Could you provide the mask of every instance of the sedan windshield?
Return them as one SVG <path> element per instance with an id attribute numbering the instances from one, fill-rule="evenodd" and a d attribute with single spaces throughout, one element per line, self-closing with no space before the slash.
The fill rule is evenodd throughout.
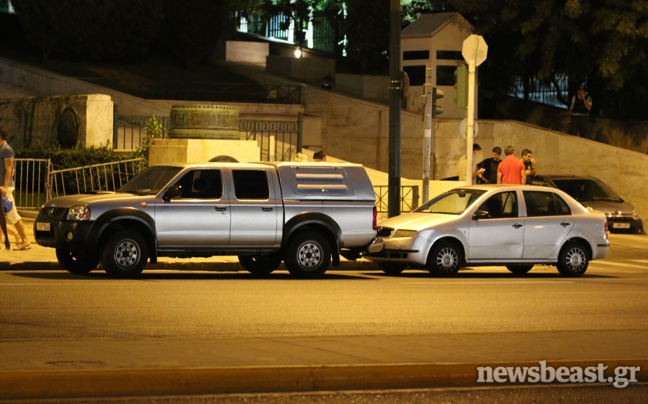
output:
<path id="1" fill-rule="evenodd" d="M 557 187 L 571 196 L 579 202 L 592 201 L 601 201 L 622 202 L 623 200 L 608 187 L 604 183 L 590 179 L 570 179 L 566 180 L 554 180 Z"/>
<path id="2" fill-rule="evenodd" d="M 116 191 L 122 193 L 132 193 L 140 195 L 152 195 L 157 193 L 161 189 L 173 178 L 180 172 L 182 168 L 178 167 L 154 166 L 143 171 Z"/>
<path id="3" fill-rule="evenodd" d="M 477 190 L 455 189 L 442 194 L 430 200 L 415 210 L 415 212 L 430 213 L 440 213 L 445 214 L 460 215 L 482 195 L 486 192 L 482 190 Z"/>

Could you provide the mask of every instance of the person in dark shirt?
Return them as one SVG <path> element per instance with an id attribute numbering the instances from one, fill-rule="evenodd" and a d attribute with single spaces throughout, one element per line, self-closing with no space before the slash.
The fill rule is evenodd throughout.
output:
<path id="1" fill-rule="evenodd" d="M 501 147 L 494 147 L 492 150 L 492 157 L 482 161 L 477 165 L 479 169 L 484 169 L 484 171 L 478 174 L 478 183 L 487 183 L 497 184 L 497 169 L 501 161 L 500 159 L 502 151 Z"/>
<path id="2" fill-rule="evenodd" d="M 522 158 L 519 160 L 525 165 L 525 172 L 528 185 L 531 185 L 533 178 L 536 174 L 535 161 L 532 157 L 532 151 L 528 149 L 524 149 L 522 152 Z"/>

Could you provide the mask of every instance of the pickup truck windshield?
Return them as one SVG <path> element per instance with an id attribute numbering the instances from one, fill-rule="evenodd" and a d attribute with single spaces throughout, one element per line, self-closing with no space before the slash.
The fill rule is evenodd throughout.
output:
<path id="1" fill-rule="evenodd" d="M 183 169 L 178 167 L 154 166 L 143 171 L 115 192 L 124 193 L 131 193 L 141 195 L 152 195 L 157 193 L 173 178 Z"/>
<path id="2" fill-rule="evenodd" d="M 482 195 L 486 191 L 478 190 L 455 189 L 442 194 L 427 202 L 415 210 L 415 212 L 430 213 L 435 213 L 460 215 Z"/>

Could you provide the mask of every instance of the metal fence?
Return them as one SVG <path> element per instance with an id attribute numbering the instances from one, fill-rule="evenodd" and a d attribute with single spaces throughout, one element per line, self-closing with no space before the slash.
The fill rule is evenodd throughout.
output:
<path id="1" fill-rule="evenodd" d="M 31 159 L 15 158 L 14 163 L 13 176 L 15 184 L 15 188 L 14 195 L 16 206 L 22 209 L 29 209 L 36 210 L 49 199 L 51 198 L 51 189 L 49 186 L 49 175 L 52 169 L 52 162 L 48 159 Z"/>
<path id="2" fill-rule="evenodd" d="M 71 194 L 84 193 L 94 191 L 113 191 L 119 188 L 140 172 L 146 167 L 145 159 L 140 158 L 114 162 L 60 170 L 54 170 L 49 173 L 49 181 L 51 189 L 51 197 L 56 197 Z"/>
<path id="3" fill-rule="evenodd" d="M 116 124 L 113 137 L 113 148 L 117 150 L 123 150 L 132 151 L 137 150 L 143 140 L 147 135 L 146 126 L 152 116 L 128 115 L 118 115 L 118 119 L 116 119 Z M 170 117 L 167 116 L 157 117 L 164 130 L 163 137 L 166 138 L 169 124 Z"/>
<path id="4" fill-rule="evenodd" d="M 274 121 L 252 120 L 244 120 L 240 121 L 240 131 L 245 140 L 255 140 L 260 148 L 260 161 L 291 161 L 294 154 L 301 151 L 301 134 L 302 118 L 300 114 L 298 121 Z"/>
<path id="5" fill-rule="evenodd" d="M 122 186 L 145 168 L 145 159 L 133 159 L 68 169 L 54 170 L 50 159 L 26 159 L 18 158 L 14 160 L 15 200 L 17 207 L 24 209 L 31 209 L 38 210 L 49 199 L 70 194 L 84 193 L 94 191 L 114 191 Z M 420 197 L 418 186 L 401 186 L 401 212 L 410 212 L 419 206 Z M 388 214 L 388 186 L 374 186 L 378 214 Z M 290 147 L 285 147 L 283 157 L 290 161 L 288 152 L 295 151 Z M 290 128 L 286 128 L 286 134 L 290 133 Z"/>
<path id="6" fill-rule="evenodd" d="M 419 206 L 420 195 L 419 194 L 419 186 L 401 186 L 401 192 L 400 199 L 401 203 L 400 210 L 402 212 L 411 212 Z M 388 185 L 382 186 L 373 186 L 376 197 L 376 205 L 378 214 L 388 214 Z"/>

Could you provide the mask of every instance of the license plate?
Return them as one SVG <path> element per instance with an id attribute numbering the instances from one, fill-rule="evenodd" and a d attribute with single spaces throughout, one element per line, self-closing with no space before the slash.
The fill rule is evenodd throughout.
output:
<path id="1" fill-rule="evenodd" d="M 629 229 L 630 227 L 630 223 L 613 223 L 613 228 L 618 229 Z"/>
<path id="2" fill-rule="evenodd" d="M 39 222 L 37 223 L 36 224 L 36 230 L 39 231 L 50 231 L 51 227 L 50 228 L 50 223 L 45 223 Z"/>

